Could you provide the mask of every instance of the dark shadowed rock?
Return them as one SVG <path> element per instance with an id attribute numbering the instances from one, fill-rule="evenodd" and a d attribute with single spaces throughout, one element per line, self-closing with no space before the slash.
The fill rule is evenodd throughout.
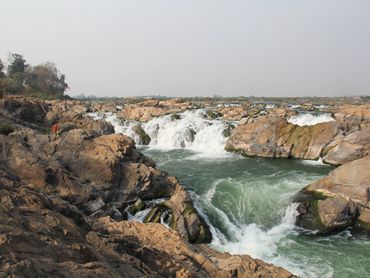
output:
<path id="1" fill-rule="evenodd" d="M 132 129 L 139 137 L 140 141 L 137 143 L 144 145 L 148 145 L 150 143 L 151 139 L 148 134 L 144 131 L 140 124 L 138 124 L 134 126 L 133 125 Z"/>

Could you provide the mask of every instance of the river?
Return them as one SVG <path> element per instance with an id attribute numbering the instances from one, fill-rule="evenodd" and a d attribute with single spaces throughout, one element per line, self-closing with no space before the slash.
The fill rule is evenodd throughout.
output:
<path id="1" fill-rule="evenodd" d="M 149 146 L 137 146 L 143 153 L 156 161 L 159 168 L 178 178 L 191 194 L 197 208 L 210 225 L 213 238 L 211 245 L 215 249 L 233 254 L 247 254 L 282 267 L 301 277 L 367 277 L 370 272 L 370 241 L 366 235 L 347 230 L 331 236 L 318 236 L 311 232 L 302 230 L 294 226 L 295 218 L 297 214 L 296 205 L 292 201 L 292 196 L 306 185 L 328 174 L 334 168 L 318 162 L 283 159 L 251 158 L 225 152 L 223 148 L 227 139 L 222 133 L 229 124 L 217 119 L 206 119 L 202 110 L 184 112 L 176 117 L 170 115 L 153 119 L 141 126 L 151 138 Z M 131 130 L 136 123 L 132 122 L 121 122 L 113 115 L 108 115 L 107 119 L 113 123 L 117 132 L 121 132 L 134 138 L 137 143 L 141 139 Z"/>

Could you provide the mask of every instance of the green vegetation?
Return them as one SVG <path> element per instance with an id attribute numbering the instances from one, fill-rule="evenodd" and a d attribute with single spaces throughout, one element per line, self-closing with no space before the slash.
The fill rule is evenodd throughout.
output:
<path id="1" fill-rule="evenodd" d="M 68 85 L 65 80 L 65 75 L 60 73 L 55 64 L 48 62 L 35 66 L 28 65 L 22 55 L 13 53 L 9 58 L 7 68 L 0 59 L 0 93 L 34 96 L 47 99 L 60 98 L 64 98 L 64 92 L 68 89 Z"/>
<path id="2" fill-rule="evenodd" d="M 0 127 L 0 134 L 8 136 L 6 135 L 8 135 L 13 132 L 14 132 L 15 129 L 14 128 L 11 124 L 5 123 L 6 124 L 1 124 Z"/>

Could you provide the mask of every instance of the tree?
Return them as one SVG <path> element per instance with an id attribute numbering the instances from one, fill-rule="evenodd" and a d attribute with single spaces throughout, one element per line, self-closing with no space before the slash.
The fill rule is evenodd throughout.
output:
<path id="1" fill-rule="evenodd" d="M 65 75 L 60 73 L 56 67 L 54 63 L 49 62 L 33 67 L 28 68 L 26 72 L 26 84 L 31 92 L 38 93 L 50 94 L 56 96 L 63 96 L 64 92 L 68 89 L 68 85 L 65 80 Z"/>
<path id="2" fill-rule="evenodd" d="M 9 65 L 8 63 L 6 78 L 2 80 L 1 85 L 1 90 L 12 94 L 21 94 L 24 92 L 25 70 L 27 69 L 28 65 L 26 64 L 26 60 L 24 59 L 22 55 L 14 53 L 9 55 Z"/>
<path id="3" fill-rule="evenodd" d="M 14 53 L 10 55 L 8 68 L 7 69 L 7 75 L 10 77 L 20 73 L 23 74 L 28 66 L 26 63 L 26 61 L 23 57 L 23 56 L 19 54 Z"/>

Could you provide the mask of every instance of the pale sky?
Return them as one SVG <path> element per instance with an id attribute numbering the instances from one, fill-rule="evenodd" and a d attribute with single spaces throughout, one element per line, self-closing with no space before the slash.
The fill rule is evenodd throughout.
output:
<path id="1" fill-rule="evenodd" d="M 31 65 L 51 61 L 64 73 L 71 88 L 67 93 L 71 95 L 81 94 L 103 96 L 127 96 L 157 94 L 171 96 L 211 96 L 215 94 L 226 96 L 315 96 L 370 95 L 370 0 L 222 0 L 134 0 L 130 1 L 114 0 L 0 0 L 0 59 L 5 60 L 9 52 L 21 53 Z"/>

